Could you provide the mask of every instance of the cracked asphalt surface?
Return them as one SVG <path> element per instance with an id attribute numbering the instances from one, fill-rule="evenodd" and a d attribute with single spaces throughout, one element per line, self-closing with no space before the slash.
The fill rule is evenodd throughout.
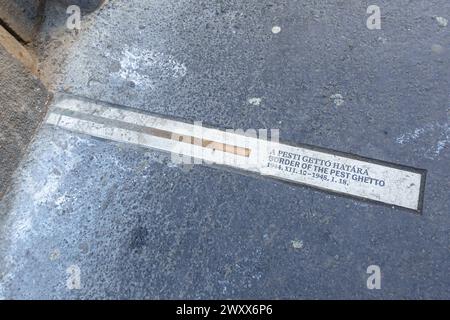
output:
<path id="1" fill-rule="evenodd" d="M 449 135 L 450 27 L 439 24 L 436 15 L 450 19 L 449 1 L 376 1 L 381 10 L 381 30 L 366 29 L 368 1 L 250 1 L 161 1 L 109 1 L 101 10 L 84 18 L 79 33 L 65 29 L 65 9 L 50 6 L 39 44 L 55 53 L 44 55 L 41 67 L 52 89 L 215 126 L 234 128 L 279 128 L 282 141 L 315 145 L 428 170 L 423 215 L 416 215 L 406 211 L 207 166 L 182 167 L 171 164 L 169 154 L 96 139 L 44 125 L 30 147 L 5 198 L 0 203 L 0 298 L 127 298 L 212 298 L 349 298 L 353 299 L 408 298 L 450 298 L 450 169 Z M 382 290 L 367 290 L 367 266 L 379 265 L 382 273 Z M 66 285 L 74 266 L 80 270 L 81 289 L 69 290 Z M 279 33 L 272 33 L 273 26 L 281 28 Z"/>

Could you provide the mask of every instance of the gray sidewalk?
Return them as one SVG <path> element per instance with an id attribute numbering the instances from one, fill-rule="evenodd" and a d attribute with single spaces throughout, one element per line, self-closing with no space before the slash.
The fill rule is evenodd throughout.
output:
<path id="1" fill-rule="evenodd" d="M 46 53 L 41 64 L 44 80 L 56 91 L 62 91 L 94 99 L 224 128 L 279 128 L 283 142 L 310 144 L 428 170 L 423 215 L 402 210 L 207 166 L 182 167 L 173 165 L 168 154 L 102 140 L 43 125 L 15 176 L 11 189 L 0 203 L 0 298 L 206 298 L 450 298 L 450 204 L 449 99 L 450 77 L 450 26 L 439 25 L 436 15 L 450 19 L 450 3 L 446 0 L 420 1 L 377 1 L 383 19 L 380 31 L 366 28 L 367 7 L 373 3 L 357 1 L 248 1 L 162 1 L 111 1 L 98 12 L 83 18 L 79 34 L 65 30 L 65 8 L 48 7 L 39 45 Z M 380 265 L 383 285 L 380 290 L 367 290 L 367 266 Z M 79 275 L 80 289 L 67 282 Z M 280 26 L 280 33 L 272 33 L 273 26 Z"/>

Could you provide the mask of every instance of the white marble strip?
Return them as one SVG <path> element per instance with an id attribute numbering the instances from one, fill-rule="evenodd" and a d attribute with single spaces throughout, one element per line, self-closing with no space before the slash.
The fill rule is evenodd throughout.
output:
<path id="1" fill-rule="evenodd" d="M 131 110 L 98 103 L 75 97 L 64 95 L 55 100 L 52 112 L 48 115 L 47 123 L 73 131 L 115 141 L 134 144 L 170 152 L 174 162 L 195 159 L 195 163 L 215 164 L 228 166 L 295 183 L 303 184 L 324 190 L 410 209 L 421 212 L 424 178 L 424 171 L 391 164 L 375 160 L 366 159 L 329 150 L 317 149 L 309 147 L 298 147 L 214 129 L 146 114 Z M 176 140 L 178 136 L 199 138 L 200 143 L 195 143 Z M 241 153 L 219 147 L 222 145 L 239 147 Z M 167 136 L 159 136 L 148 129 L 162 130 Z"/>

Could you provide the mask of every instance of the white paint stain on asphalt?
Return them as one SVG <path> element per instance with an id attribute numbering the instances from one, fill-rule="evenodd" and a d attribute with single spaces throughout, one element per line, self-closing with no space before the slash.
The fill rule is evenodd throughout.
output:
<path id="1" fill-rule="evenodd" d="M 187 67 L 172 56 L 161 52 L 139 48 L 131 48 L 125 47 L 119 57 L 113 56 L 112 59 L 118 61 L 120 65 L 120 70 L 112 73 L 123 80 L 134 83 L 137 87 L 155 88 L 157 82 L 163 79 L 177 79 L 185 76 L 187 72 Z"/>
<path id="2" fill-rule="evenodd" d="M 195 164 L 215 164 L 253 172 L 260 175 L 306 185 L 322 189 L 399 206 L 420 211 L 421 183 L 423 176 L 421 172 L 381 164 L 339 155 L 332 151 L 319 151 L 305 147 L 298 147 L 236 133 L 173 120 L 140 112 L 64 95 L 54 101 L 54 109 L 47 118 L 47 123 L 72 131 L 114 141 L 132 144 L 168 152 L 182 163 L 184 157 L 198 160 Z"/>
<path id="3" fill-rule="evenodd" d="M 68 198 L 66 193 L 63 194 L 63 195 L 57 198 L 54 202 L 58 209 L 61 209 L 62 207 L 66 202 Z"/>
<path id="4" fill-rule="evenodd" d="M 272 28 L 272 32 L 273 34 L 277 34 L 281 32 L 281 27 L 279 26 L 273 26 Z"/>
<path id="5" fill-rule="evenodd" d="M 396 138 L 396 142 L 400 144 L 404 144 L 415 140 L 421 136 L 424 133 L 429 130 L 431 129 L 429 128 L 424 127 L 422 128 L 417 128 L 412 131 L 408 133 L 403 134 Z"/>
<path id="6" fill-rule="evenodd" d="M 59 259 L 59 258 L 61 254 L 59 249 L 54 249 L 49 255 L 49 259 L 52 261 L 54 261 L 58 259 Z"/>
<path id="7" fill-rule="evenodd" d="M 450 146 L 450 127 L 448 123 L 444 124 L 436 122 L 434 123 L 428 124 L 422 127 L 416 128 L 397 137 L 396 142 L 403 145 L 410 144 L 419 145 L 416 141 L 423 140 L 424 144 L 429 146 L 423 151 L 425 157 L 430 159 L 434 159 L 442 153 L 444 149 L 446 149 L 449 144 Z M 426 144 L 427 140 L 433 143 Z"/>
<path id="8" fill-rule="evenodd" d="M 439 44 L 434 44 L 431 46 L 431 50 L 435 53 L 438 54 L 442 54 L 444 51 L 444 47 Z"/>
<path id="9" fill-rule="evenodd" d="M 440 27 L 447 27 L 448 23 L 448 20 L 446 18 L 438 16 L 435 17 L 435 18 L 437 22 Z"/>

